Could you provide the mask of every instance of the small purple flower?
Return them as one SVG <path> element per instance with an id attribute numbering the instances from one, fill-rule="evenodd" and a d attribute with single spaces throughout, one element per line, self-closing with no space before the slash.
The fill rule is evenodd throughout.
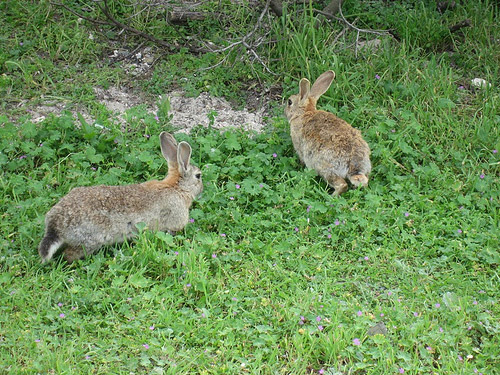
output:
<path id="1" fill-rule="evenodd" d="M 327 236 L 328 239 L 331 239 L 332 237 L 331 233 L 330 235 L 329 233 Z"/>
<path id="2" fill-rule="evenodd" d="M 236 189 L 240 189 L 241 186 L 238 184 L 236 184 L 235 187 Z"/>
<path id="3" fill-rule="evenodd" d="M 391 129 L 391 133 L 395 133 L 397 131 L 395 129 Z"/>
<path id="4" fill-rule="evenodd" d="M 297 227 L 296 227 L 293 229 L 297 232 L 299 232 L 299 228 Z"/>
<path id="5" fill-rule="evenodd" d="M 176 251 L 174 253 L 176 256 L 180 254 L 178 253 L 180 252 Z"/>
<path id="6" fill-rule="evenodd" d="M 225 233 L 221 233 L 220 236 L 222 237 L 226 237 L 226 234 Z"/>
<path id="7" fill-rule="evenodd" d="M 431 351 L 432 351 L 432 347 L 428 346 L 427 345 L 426 350 Z"/>
<path id="8" fill-rule="evenodd" d="M 151 331 L 155 329 L 155 326 L 153 325 L 148 328 L 151 330 Z"/>
<path id="9" fill-rule="evenodd" d="M 463 361 L 463 357 L 460 355 L 458 355 L 458 357 L 459 361 Z"/>
<path id="10" fill-rule="evenodd" d="M 321 325 L 318 326 L 319 331 L 323 331 L 324 327 Z"/>
<path id="11" fill-rule="evenodd" d="M 214 259 L 218 257 L 217 256 L 214 252 L 212 255 L 212 259 L 213 257 Z"/>
<path id="12" fill-rule="evenodd" d="M 264 185 L 261 183 L 259 185 L 260 188 L 263 188 Z"/>
<path id="13" fill-rule="evenodd" d="M 146 137 L 148 140 L 150 137 L 150 135 L 149 134 L 145 134 L 144 137 Z"/>
<path id="14" fill-rule="evenodd" d="M 402 374 L 406 371 L 402 368 L 399 368 L 399 373 Z"/>
<path id="15" fill-rule="evenodd" d="M 188 287 L 191 287 L 191 285 L 192 284 L 188 283 L 187 282 L 186 287 L 190 288 Z"/>
<path id="16" fill-rule="evenodd" d="M 23 42 L 19 42 L 19 45 L 22 46 L 23 46 L 24 43 Z"/>
<path id="17" fill-rule="evenodd" d="M 317 322 L 320 322 L 322 318 L 319 316 L 317 316 L 316 319 Z"/>
<path id="18" fill-rule="evenodd" d="M 21 160 L 27 158 L 27 155 L 23 155 L 18 158 Z"/>
<path id="19" fill-rule="evenodd" d="M 230 200 L 234 200 L 234 197 L 230 196 L 232 197 L 229 197 Z"/>
<path id="20" fill-rule="evenodd" d="M 194 220 L 196 219 L 193 218 L 189 219 L 190 224 L 191 223 L 194 223 L 196 221 Z"/>
<path id="21" fill-rule="evenodd" d="M 305 321 L 305 317 L 304 316 L 300 316 L 300 319 L 301 321 Z"/>
<path id="22" fill-rule="evenodd" d="M 486 176 L 482 173 L 482 175 L 481 173 L 479 177 L 481 178 L 479 179 L 484 179 L 485 177 Z"/>
<path id="23" fill-rule="evenodd" d="M 323 368 L 322 368 L 317 372 L 321 375 L 325 373 L 323 372 L 325 372 Z"/>
<path id="24" fill-rule="evenodd" d="M 41 342 L 41 340 L 39 339 L 35 339 L 36 344 L 37 343 Z"/>
<path id="25" fill-rule="evenodd" d="M 364 258 L 365 261 L 368 261 L 369 259 L 368 255 L 367 257 L 366 255 Z"/>
<path id="26" fill-rule="evenodd" d="M 418 317 L 419 316 L 418 312 L 413 312 L 414 317 Z"/>
<path id="27" fill-rule="evenodd" d="M 466 88 L 462 85 L 461 85 L 457 88 L 460 90 L 464 90 Z"/>
<path id="28" fill-rule="evenodd" d="M 495 154 L 499 151 L 497 149 L 493 149 L 492 152 L 494 154 Z"/>
<path id="29" fill-rule="evenodd" d="M 444 331 L 444 330 L 441 326 L 439 329 L 440 334 L 441 333 L 445 332 Z"/>
<path id="30" fill-rule="evenodd" d="M 334 222 L 334 223 L 336 226 L 340 225 L 340 222 L 337 218 Z"/>
<path id="31" fill-rule="evenodd" d="M 301 320 L 297 323 L 300 325 L 304 325 L 304 321 Z"/>
<path id="32" fill-rule="evenodd" d="M 43 143 L 41 143 L 40 142 L 39 147 L 43 147 Z"/>
<path id="33" fill-rule="evenodd" d="M 410 216 L 410 213 L 409 212 L 405 212 L 404 215 L 406 217 Z"/>
<path id="34" fill-rule="evenodd" d="M 85 358 L 86 360 L 90 360 L 90 356 L 86 355 Z"/>
<path id="35" fill-rule="evenodd" d="M 149 349 L 149 345 L 147 344 L 143 344 L 143 346 L 145 349 Z"/>
<path id="36" fill-rule="evenodd" d="M 202 318 L 205 318 L 206 316 L 205 312 L 204 314 L 203 312 L 201 315 Z"/>
<path id="37" fill-rule="evenodd" d="M 459 228 L 457 231 L 458 234 L 461 234 L 462 232 L 461 228 L 460 230 Z"/>
<path id="38" fill-rule="evenodd" d="M 380 313 L 380 317 L 384 317 L 386 315 L 384 313 Z"/>
<path id="39" fill-rule="evenodd" d="M 159 121 L 159 119 L 158 115 L 154 115 L 156 116 L 154 117 L 157 122 Z"/>
<path id="40" fill-rule="evenodd" d="M 354 340 L 353 338 L 353 345 L 358 346 L 362 345 L 361 344 L 361 342 L 359 338 L 355 338 Z"/>
<path id="41" fill-rule="evenodd" d="M 65 314 L 64 313 L 60 313 L 62 314 L 59 314 L 60 319 L 61 318 L 65 318 Z"/>
<path id="42" fill-rule="evenodd" d="M 272 154 L 273 158 L 276 158 L 278 155 L 275 153 Z"/>
<path id="43" fill-rule="evenodd" d="M 475 299 L 473 302 L 473 305 L 477 305 L 478 303 Z"/>
<path id="44" fill-rule="evenodd" d="M 57 305 L 58 307 L 62 307 L 63 305 L 60 301 Z"/>
<path id="45" fill-rule="evenodd" d="M 233 302 L 234 301 L 237 301 L 237 298 L 236 297 L 232 297 Z"/>
<path id="46" fill-rule="evenodd" d="M 306 212 L 310 213 L 309 212 L 311 208 L 310 204 L 306 209 Z"/>
<path id="47" fill-rule="evenodd" d="M 380 75 L 376 74 L 375 77 L 375 79 L 380 80 L 381 79 Z"/>
<path id="48" fill-rule="evenodd" d="M 363 312 L 362 311 L 358 311 L 357 313 L 357 317 L 358 315 L 359 317 L 363 315 Z"/>
<path id="49" fill-rule="evenodd" d="M 434 308 L 440 308 L 441 304 L 440 306 L 440 303 L 436 303 L 434 306 L 436 307 Z"/>
<path id="50" fill-rule="evenodd" d="M 389 296 L 393 295 L 392 294 L 392 292 L 390 291 L 386 294 Z"/>

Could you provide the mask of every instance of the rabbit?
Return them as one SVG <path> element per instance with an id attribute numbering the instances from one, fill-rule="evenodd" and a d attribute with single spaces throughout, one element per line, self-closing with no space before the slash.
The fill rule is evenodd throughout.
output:
<path id="1" fill-rule="evenodd" d="M 333 195 L 337 196 L 348 190 L 346 178 L 355 186 L 368 186 L 368 176 L 371 170 L 370 153 L 370 148 L 363 138 L 360 131 L 353 128 L 350 124 L 331 113 L 315 109 L 318 98 L 328 90 L 335 76 L 334 72 L 330 70 L 320 75 L 311 88 L 309 80 L 302 78 L 299 85 L 299 94 L 291 95 L 285 109 L 285 114 L 290 124 L 290 130 L 292 142 L 301 162 L 307 167 L 313 169 L 335 189 Z"/>
<path id="2" fill-rule="evenodd" d="M 149 229 L 174 233 L 183 229 L 189 220 L 189 208 L 194 200 L 203 190 L 203 186 L 200 168 L 190 164 L 191 146 L 186 142 L 177 143 L 173 136 L 165 131 L 159 135 L 162 154 L 168 163 L 168 175 L 161 181 L 155 180 L 137 184 L 118 186 L 108 186 L 104 185 L 74 188 L 47 212 L 45 219 L 45 234 L 39 245 L 39 253 L 44 263 L 50 260 L 58 249 L 64 245 L 64 257 L 68 263 L 93 253 L 103 246 L 122 242 L 133 237 L 137 233 L 136 224 L 143 222 Z"/>

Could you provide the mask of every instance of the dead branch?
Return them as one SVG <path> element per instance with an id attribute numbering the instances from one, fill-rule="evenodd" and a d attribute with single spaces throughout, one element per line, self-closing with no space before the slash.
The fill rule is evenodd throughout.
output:
<path id="1" fill-rule="evenodd" d="M 463 28 L 472 26 L 471 21 L 468 19 L 466 19 L 450 27 L 449 28 L 450 33 L 454 33 Z"/>
<path id="2" fill-rule="evenodd" d="M 212 49 L 211 52 L 219 53 L 222 52 L 227 52 L 227 54 L 220 62 L 213 66 L 202 69 L 205 70 L 210 69 L 220 65 L 225 61 L 226 61 L 230 53 L 234 50 L 242 47 L 262 65 L 266 71 L 273 75 L 277 73 L 272 72 L 264 61 L 256 51 L 261 44 L 265 43 L 270 32 L 269 31 L 264 35 L 254 38 L 256 31 L 262 29 L 262 22 L 264 17 L 268 12 L 272 0 L 267 0 L 264 7 L 255 24 L 253 29 L 239 40 L 231 43 L 231 44 L 225 47 L 217 49 Z M 245 54 L 243 53 L 241 59 L 245 58 Z"/>
<path id="3" fill-rule="evenodd" d="M 108 0 L 103 0 L 103 6 L 98 1 L 97 4 L 101 11 L 106 17 L 109 21 L 123 30 L 125 30 L 142 37 L 155 43 L 156 44 L 168 49 L 171 51 L 176 51 L 180 49 L 180 46 L 175 46 L 163 40 L 157 38 L 150 34 L 143 32 L 132 27 L 124 24 L 115 19 L 111 14 L 109 10 L 108 4 Z M 192 53 L 197 54 L 207 52 L 209 52 L 201 48 L 188 45 L 188 50 Z"/>
<path id="4" fill-rule="evenodd" d="M 187 48 L 191 53 L 196 54 L 209 52 L 209 50 L 188 44 L 186 45 L 174 45 L 157 38 L 152 35 L 136 29 L 119 21 L 112 16 L 108 6 L 107 0 L 103 0 L 101 6 L 100 1 L 96 1 L 97 5 L 106 18 L 105 21 L 85 16 L 62 3 L 55 2 L 51 2 L 52 5 L 60 7 L 68 11 L 78 17 L 97 25 L 101 25 L 114 26 L 119 28 L 123 31 L 127 31 L 133 34 L 137 35 L 162 47 L 167 49 L 171 52 L 176 52 L 183 48 Z"/>

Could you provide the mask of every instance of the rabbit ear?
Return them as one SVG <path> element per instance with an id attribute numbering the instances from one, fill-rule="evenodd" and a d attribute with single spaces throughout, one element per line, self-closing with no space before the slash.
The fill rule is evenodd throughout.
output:
<path id="1" fill-rule="evenodd" d="M 316 99 L 317 99 L 326 92 L 329 88 L 332 82 L 335 77 L 335 73 L 333 71 L 329 70 L 319 76 L 314 83 L 310 91 L 310 96 Z"/>
<path id="2" fill-rule="evenodd" d="M 162 153 L 167 162 L 177 162 L 177 143 L 175 139 L 171 134 L 166 132 L 162 132 L 160 135 L 160 144 Z"/>
<path id="3" fill-rule="evenodd" d="M 299 97 L 301 101 L 308 97 L 309 96 L 310 88 L 310 82 L 306 78 L 302 78 L 299 84 Z"/>
<path id="4" fill-rule="evenodd" d="M 177 151 L 177 158 L 180 172 L 183 174 L 188 170 L 191 153 L 192 150 L 190 145 L 186 142 L 182 141 L 184 142 L 180 142 Z"/>

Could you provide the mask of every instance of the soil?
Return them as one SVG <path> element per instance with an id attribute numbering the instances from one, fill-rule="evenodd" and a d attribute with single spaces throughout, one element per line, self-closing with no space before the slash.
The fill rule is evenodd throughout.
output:
<path id="1" fill-rule="evenodd" d="M 201 93 L 197 98 L 188 97 L 180 90 L 173 91 L 167 94 L 170 100 L 171 125 L 183 132 L 189 132 L 195 125 L 210 126 L 217 129 L 239 128 L 249 131 L 261 132 L 266 125 L 265 119 L 269 117 L 268 111 L 270 102 L 280 101 L 280 89 L 276 87 L 264 92 L 254 92 L 248 96 L 253 99 L 248 102 L 247 108 L 237 109 L 223 98 L 210 96 L 207 92 Z M 125 125 L 125 112 L 134 106 L 145 105 L 147 110 L 152 114 L 156 114 L 158 109 L 153 99 L 125 85 L 121 87 L 113 86 L 107 88 L 95 87 L 94 90 L 97 101 L 104 105 L 113 114 L 118 122 Z M 155 52 L 149 47 L 131 51 L 117 49 L 108 55 L 109 63 L 119 63 L 127 74 L 138 79 L 142 76 L 146 76 L 153 66 L 156 59 Z M 76 108 L 73 104 L 59 100 L 41 98 L 39 105 L 34 105 L 28 102 L 22 102 L 18 106 L 26 108 L 33 122 L 41 122 L 50 115 L 59 115 L 65 110 L 71 111 L 76 120 L 78 112 L 90 124 L 96 124 L 95 120 L 86 108 L 82 107 Z"/>
<path id="2" fill-rule="evenodd" d="M 212 127 L 217 129 L 234 128 L 241 128 L 247 131 L 253 131 L 260 132 L 266 125 L 265 121 L 266 115 L 264 107 L 251 111 L 245 108 L 240 110 L 234 109 L 230 103 L 223 98 L 213 97 L 206 93 L 201 93 L 197 98 L 186 97 L 182 91 L 175 91 L 168 94 L 170 102 L 171 125 L 183 132 L 188 132 L 195 126 L 199 124 L 207 128 L 212 120 Z M 135 106 L 146 104 L 147 111 L 154 114 L 158 111 L 155 104 L 145 102 L 142 97 L 126 88 L 112 87 L 105 89 L 98 87 L 94 88 L 97 100 L 116 116 L 118 122 L 125 124 L 125 111 Z M 68 107 L 65 102 L 48 101 L 43 104 L 27 108 L 33 122 L 41 122 L 48 116 L 52 114 L 58 115 Z M 69 110 L 74 113 L 74 118 L 77 119 L 77 113 L 81 114 L 87 123 L 94 125 L 95 121 L 85 108 Z"/>

